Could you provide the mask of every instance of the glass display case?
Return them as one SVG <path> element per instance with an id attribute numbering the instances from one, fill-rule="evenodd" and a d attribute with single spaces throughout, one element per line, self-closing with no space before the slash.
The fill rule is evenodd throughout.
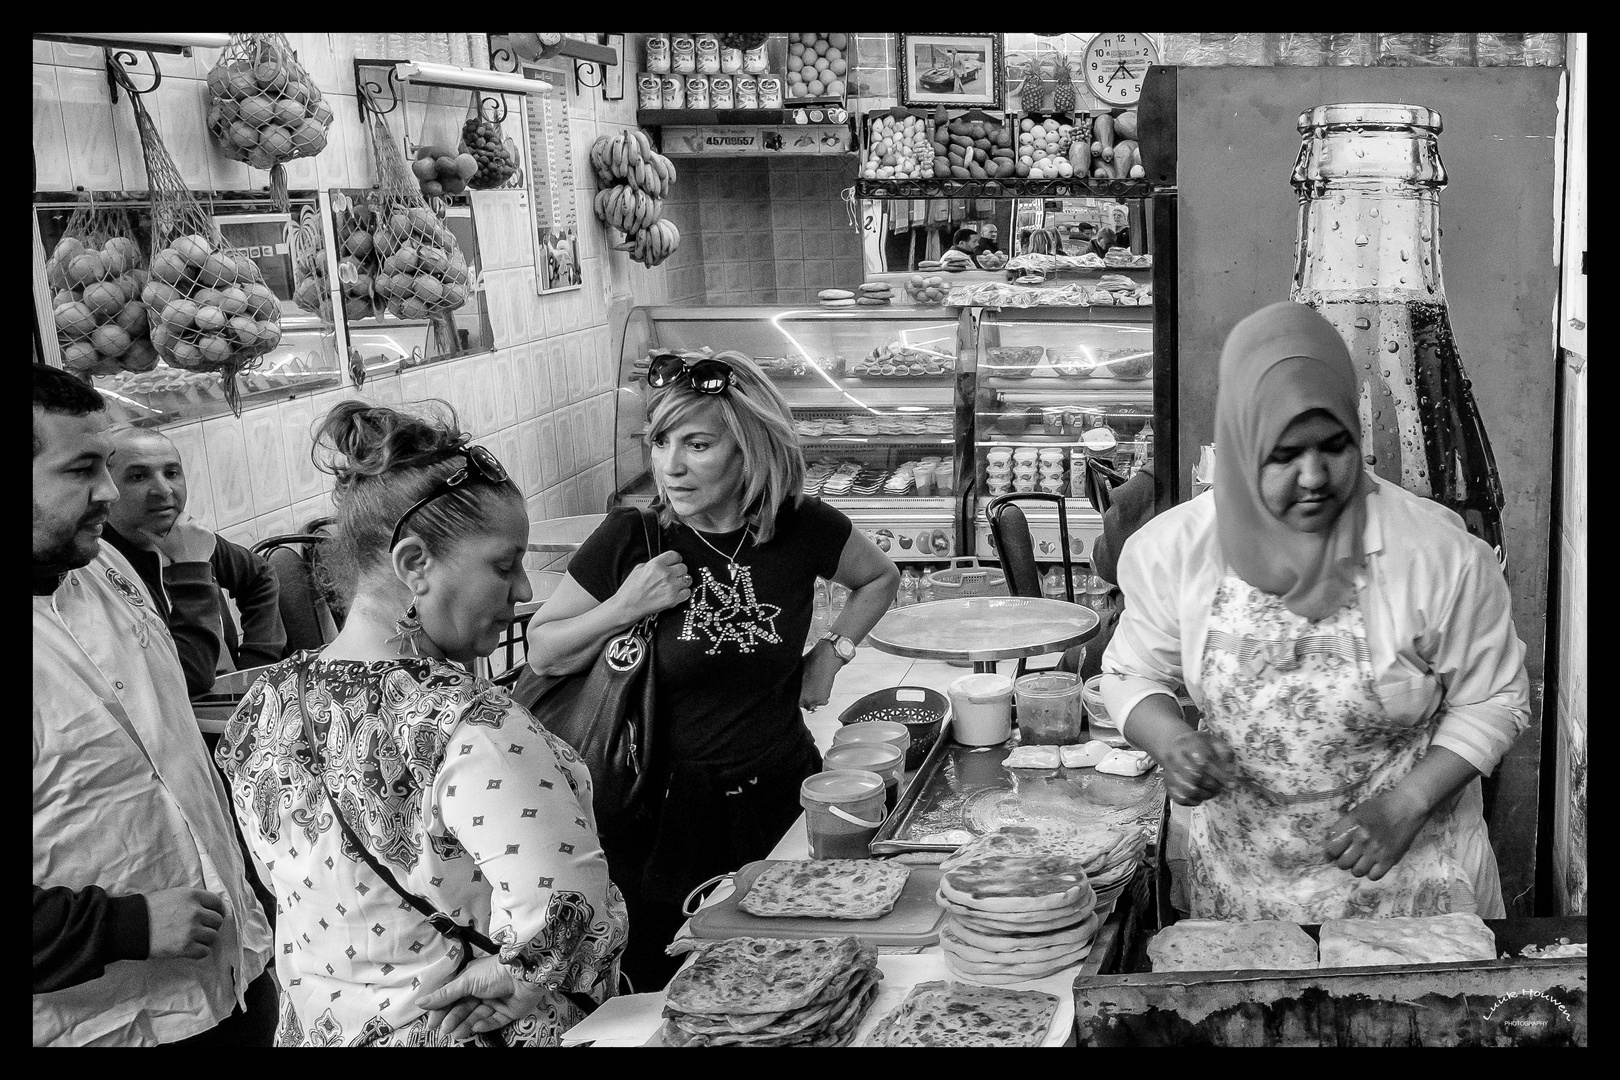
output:
<path id="1" fill-rule="evenodd" d="M 663 307 L 634 309 L 627 320 L 621 362 L 616 439 L 616 502 L 645 505 L 655 495 L 644 434 L 647 402 L 644 375 L 651 352 L 739 351 L 757 360 L 789 401 L 809 469 L 804 488 L 840 509 L 898 563 L 939 562 L 961 553 L 963 478 L 972 479 L 970 370 L 975 342 L 971 314 L 939 309 L 828 309 L 765 305 L 741 307 Z"/>
<path id="2" fill-rule="evenodd" d="M 1127 478 L 1153 456 L 1155 348 L 1152 306 L 1140 305 L 985 310 L 979 321 L 972 463 L 974 552 L 995 557 L 983 508 L 990 498 L 1009 491 L 1044 491 L 1066 495 L 1071 560 L 1087 562 L 1102 524 L 1086 495 L 1086 461 L 1093 459 Z M 1026 508 L 1037 559 L 1061 560 L 1061 546 L 1056 510 L 1036 505 Z M 1135 271 L 1146 281 L 1152 270 Z"/>

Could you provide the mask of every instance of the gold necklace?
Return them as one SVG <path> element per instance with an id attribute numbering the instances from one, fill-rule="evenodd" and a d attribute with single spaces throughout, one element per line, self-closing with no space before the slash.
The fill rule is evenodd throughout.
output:
<path id="1" fill-rule="evenodd" d="M 705 538 L 703 534 L 690 525 L 688 527 L 701 542 L 723 558 L 727 559 L 728 569 L 733 580 L 737 579 L 738 567 L 736 560 L 742 547 L 747 543 L 749 536 L 745 525 L 743 535 L 740 539 L 736 549 L 730 557 L 726 556 L 724 552 Z"/>

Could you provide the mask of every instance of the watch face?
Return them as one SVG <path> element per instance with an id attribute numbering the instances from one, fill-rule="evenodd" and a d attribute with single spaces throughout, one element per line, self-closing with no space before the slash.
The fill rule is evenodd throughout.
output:
<path id="1" fill-rule="evenodd" d="M 1083 63 L 1086 83 L 1091 92 L 1101 100 L 1115 104 L 1133 104 L 1139 100 L 1147 67 L 1158 62 L 1158 52 L 1152 41 L 1143 34 L 1131 33 L 1098 34 L 1088 46 Z"/>

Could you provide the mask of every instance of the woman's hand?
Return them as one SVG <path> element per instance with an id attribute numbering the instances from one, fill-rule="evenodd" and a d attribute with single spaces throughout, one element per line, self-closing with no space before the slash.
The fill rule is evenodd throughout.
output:
<path id="1" fill-rule="evenodd" d="M 814 711 L 826 703 L 830 698 L 835 679 L 843 664 L 826 640 L 818 642 L 804 658 L 799 705 L 808 711 Z"/>
<path id="2" fill-rule="evenodd" d="M 1396 865 L 1405 854 L 1430 814 L 1430 807 L 1419 798 L 1399 787 L 1360 804 L 1339 818 L 1330 829 L 1324 847 L 1325 859 L 1356 876 L 1377 881 Z"/>
<path id="3" fill-rule="evenodd" d="M 637 565 L 626 578 L 614 596 L 634 622 L 687 601 L 692 595 L 692 580 L 679 552 L 669 549 L 648 562 Z"/>
<path id="4" fill-rule="evenodd" d="M 465 1041 L 477 1034 L 497 1030 L 520 1018 L 537 1007 L 547 992 L 542 988 L 514 979 L 509 969 L 494 956 L 473 960 L 461 974 L 438 989 L 418 997 L 414 1004 L 428 1010 L 428 1024 L 453 1041 Z"/>
<path id="5" fill-rule="evenodd" d="M 1182 805 L 1195 806 L 1221 793 L 1235 776 L 1235 757 L 1231 749 L 1224 741 L 1209 733 L 1189 730 L 1175 737 L 1159 760 L 1165 771 L 1167 789 L 1172 800 Z"/>

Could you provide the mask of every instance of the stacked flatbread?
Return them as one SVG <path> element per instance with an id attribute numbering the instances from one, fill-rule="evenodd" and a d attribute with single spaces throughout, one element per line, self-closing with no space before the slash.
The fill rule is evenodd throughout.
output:
<path id="1" fill-rule="evenodd" d="M 1037 991 L 972 986 L 934 981 L 915 985 L 904 1001 L 882 1018 L 861 1045 L 871 1047 L 1034 1047 L 1042 1045 L 1060 1003 L 1053 995 Z"/>
<path id="2" fill-rule="evenodd" d="M 1320 967 L 1375 966 L 1456 962 L 1496 959 L 1495 936 L 1476 914 L 1455 912 L 1431 917 L 1397 917 L 1333 920 L 1322 923 L 1319 935 Z"/>
<path id="3" fill-rule="evenodd" d="M 760 917 L 800 917 L 846 919 L 876 919 L 891 912 L 909 877 L 910 868 L 881 860 L 811 860 L 775 862 L 758 875 L 738 904 L 743 911 Z"/>
<path id="4" fill-rule="evenodd" d="M 1277 921 L 1181 920 L 1159 931 L 1148 943 L 1147 954 L 1154 972 L 1239 970 L 1250 969 L 1291 970 L 1317 968 L 1317 944 L 1296 923 Z"/>
<path id="5" fill-rule="evenodd" d="M 678 973 L 669 986 L 661 1039 L 668 1046 L 847 1046 L 875 996 L 880 978 L 876 948 L 851 937 L 792 940 L 743 937 L 705 944 L 690 965 Z"/>
<path id="6" fill-rule="evenodd" d="M 1146 833 L 1137 828 L 1080 827 L 1054 821 L 1031 825 L 1005 826 L 995 832 L 983 835 L 963 846 L 940 864 L 945 871 L 986 854 L 1015 855 L 1057 855 L 1072 859 L 1083 869 L 1097 897 L 1096 906 L 1105 908 L 1129 883 L 1143 857 L 1146 846 Z"/>
<path id="7" fill-rule="evenodd" d="M 1081 962 L 1089 953 L 1099 922 L 1094 910 L 1096 896 L 1079 861 L 1064 855 L 1019 855 L 985 854 L 958 864 L 943 873 L 937 901 L 949 912 L 941 928 L 941 944 L 947 969 L 959 979 L 989 985 L 1004 985 L 1044 977 Z"/>

